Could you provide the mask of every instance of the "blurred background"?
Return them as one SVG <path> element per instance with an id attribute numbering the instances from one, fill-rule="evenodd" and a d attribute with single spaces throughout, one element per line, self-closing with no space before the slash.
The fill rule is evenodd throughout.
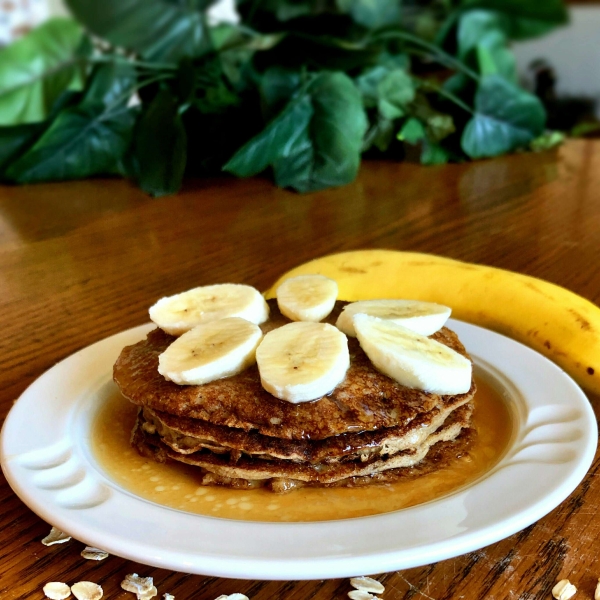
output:
<path id="1" fill-rule="evenodd" d="M 537 39 L 524 42 L 515 42 L 513 46 L 521 82 L 532 91 L 538 86 L 538 94 L 545 97 L 546 105 L 554 99 L 562 104 L 560 112 L 564 113 L 591 110 L 600 119 L 600 0 L 580 0 L 567 3 L 570 20 L 569 24 Z M 67 15 L 68 11 L 62 0 L 0 0 L 0 45 L 5 45 L 51 16 Z M 562 123 L 564 116 L 558 118 L 551 114 L 549 126 L 567 130 L 569 124 Z M 226 1 L 221 0 L 223 12 L 227 11 Z"/>

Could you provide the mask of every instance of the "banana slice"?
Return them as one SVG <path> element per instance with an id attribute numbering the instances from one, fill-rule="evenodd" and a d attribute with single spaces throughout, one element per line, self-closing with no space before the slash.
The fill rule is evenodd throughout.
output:
<path id="1" fill-rule="evenodd" d="M 294 403 L 298 403 L 317 399 L 330 392 L 342 381 L 350 364 L 347 337 L 332 325 L 322 323 L 296 322 L 287 324 L 266 334 L 256 353 L 256 358 L 263 388 L 280 399 Z"/>
<path id="2" fill-rule="evenodd" d="M 199 385 L 237 374 L 255 362 L 256 349 L 262 338 L 262 330 L 256 325 L 239 317 L 231 317 L 199 325 L 182 335 L 169 346 L 159 357 L 158 372 L 167 379 L 181 385 Z"/>
<path id="3" fill-rule="evenodd" d="M 278 305 L 282 314 L 295 321 L 301 321 L 318 322 L 325 318 L 332 310 L 337 298 L 338 290 L 337 282 L 321 275 L 302 275 L 287 280 L 279 286 L 276 293 Z"/>
<path id="4" fill-rule="evenodd" d="M 336 326 L 348 336 L 356 337 L 353 322 L 354 314 L 365 314 L 394 322 L 422 335 L 428 336 L 436 332 L 445 324 L 451 313 L 451 309 L 439 304 L 414 300 L 381 299 L 360 301 L 346 305 L 337 320 Z"/>
<path id="5" fill-rule="evenodd" d="M 358 314 L 353 317 L 354 327 L 361 346 L 376 368 L 401 384 L 411 388 L 415 388 L 442 395 L 466 393 L 471 385 L 472 364 L 469 360 L 441 343 L 416 333 L 394 322 L 363 314 Z"/>
<path id="6" fill-rule="evenodd" d="M 256 324 L 264 323 L 268 318 L 269 312 L 268 305 L 261 294 L 251 286 L 239 284 L 219 284 L 202 287 L 198 287 L 176 295 L 160 299 L 149 309 L 150 319 L 166 332 L 172 335 L 180 335 L 200 324 L 228 317 L 239 317 Z"/>

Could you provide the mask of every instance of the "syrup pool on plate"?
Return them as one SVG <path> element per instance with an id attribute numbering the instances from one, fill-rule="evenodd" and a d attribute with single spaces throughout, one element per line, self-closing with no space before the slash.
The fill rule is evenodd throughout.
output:
<path id="1" fill-rule="evenodd" d="M 353 518 L 389 512 L 427 502 L 446 495 L 469 484 L 483 476 L 501 459 L 511 440 L 513 429 L 513 422 L 509 408 L 491 379 L 481 369 L 476 369 L 477 390 L 472 425 L 477 431 L 476 441 L 465 456 L 457 459 L 450 467 L 419 477 L 391 483 L 352 488 L 301 488 L 282 495 L 263 490 L 234 490 L 222 487 L 200 485 L 199 469 L 180 463 L 161 464 L 141 456 L 130 446 L 129 439 L 138 408 L 124 399 L 116 389 L 99 409 L 91 431 L 92 450 L 99 464 L 110 479 L 128 491 L 148 500 L 172 508 L 203 515 L 230 519 L 279 522 L 318 521 Z"/>

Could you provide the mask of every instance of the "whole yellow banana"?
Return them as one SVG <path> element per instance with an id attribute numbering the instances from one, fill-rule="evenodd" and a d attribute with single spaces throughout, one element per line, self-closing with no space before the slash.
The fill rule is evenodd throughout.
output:
<path id="1" fill-rule="evenodd" d="M 283 280 L 302 274 L 322 274 L 337 281 L 339 288 L 338 299 L 350 301 L 374 298 L 405 298 L 435 302 L 451 307 L 455 318 L 483 326 L 511 337 L 533 348 L 558 364 L 583 387 L 596 394 L 600 394 L 600 308 L 587 300 L 561 287 L 539 279 L 496 268 L 463 262 L 428 254 L 383 250 L 361 250 L 330 255 L 309 262 L 293 269 L 281 277 L 266 293 L 267 298 L 274 297 L 276 289 Z"/>

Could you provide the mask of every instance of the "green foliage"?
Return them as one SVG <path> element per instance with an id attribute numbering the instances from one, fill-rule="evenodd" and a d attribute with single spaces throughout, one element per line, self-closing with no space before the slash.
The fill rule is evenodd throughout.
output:
<path id="1" fill-rule="evenodd" d="M 66 89 L 80 89 L 82 84 L 81 71 L 83 64 L 78 52 L 83 40 L 82 28 L 70 20 L 57 18 L 47 22 L 10 46 L 0 50 L 0 125 L 13 125 L 40 122 L 48 116 L 54 103 Z"/>
<path id="2" fill-rule="evenodd" d="M 466 125 L 461 142 L 463 150 L 471 158 L 491 157 L 526 146 L 543 132 L 546 116 L 540 100 L 497 75 L 490 75 L 483 78 L 475 96 L 475 114 Z"/>
<path id="3" fill-rule="evenodd" d="M 545 114 L 539 100 L 519 87 L 510 41 L 543 33 L 567 21 L 561 0 L 452 0 L 403 8 L 401 0 L 236 0 L 243 22 L 209 25 L 207 10 L 215 0 L 66 0 L 75 18 L 50 21 L 0 53 L 0 179 L 21 183 L 121 173 L 135 180 L 141 188 L 154 197 L 177 192 L 186 173 L 202 175 L 225 171 L 242 178 L 268 172 L 277 185 L 308 192 L 346 184 L 356 177 L 362 153 L 372 151 L 396 157 L 414 156 L 427 165 L 492 156 L 522 148 L 540 150 L 556 146 L 561 134 L 544 132 Z"/>
<path id="4" fill-rule="evenodd" d="M 314 110 L 310 97 L 307 93 L 303 93 L 289 103 L 281 113 L 266 126 L 264 130 L 245 144 L 222 169 L 241 177 L 246 177 L 258 174 L 277 161 L 288 157 L 292 151 L 298 138 L 302 136 L 309 126 Z"/>
<path id="5" fill-rule="evenodd" d="M 400 24 L 401 16 L 401 8 L 399 0 L 337 0 L 337 7 L 344 13 L 350 14 L 355 22 L 367 28 L 374 29 L 395 24 Z"/>
<path id="6" fill-rule="evenodd" d="M 290 187 L 302 192 L 312 191 L 351 182 L 356 175 L 360 161 L 360 152 L 367 123 L 360 96 L 352 81 L 342 72 L 324 72 L 317 76 L 300 91 L 277 117 L 260 133 L 239 150 L 223 168 L 239 176 L 249 176 L 260 172 L 268 166 L 272 166 L 277 184 L 283 187 Z"/>
<path id="7" fill-rule="evenodd" d="M 463 0 L 460 4 L 462 9 L 485 9 L 501 13 L 507 20 L 507 32 L 512 39 L 524 39 L 537 36 L 546 33 L 555 27 L 567 23 L 568 19 L 566 8 L 562 0 Z"/>
<path id="8" fill-rule="evenodd" d="M 174 193 L 180 188 L 185 170 L 186 164 L 186 133 L 179 110 L 177 100 L 170 91 L 164 89 L 159 91 L 142 115 L 137 125 L 133 147 L 134 174 L 141 188 L 153 196 L 160 196 Z"/>
<path id="9" fill-rule="evenodd" d="M 116 46 L 137 52 L 146 59 L 161 61 L 176 61 L 185 56 L 195 57 L 206 53 L 210 48 L 210 44 L 204 14 L 195 7 L 163 0 L 67 0 L 67 4 L 75 17 L 94 34 Z"/>

